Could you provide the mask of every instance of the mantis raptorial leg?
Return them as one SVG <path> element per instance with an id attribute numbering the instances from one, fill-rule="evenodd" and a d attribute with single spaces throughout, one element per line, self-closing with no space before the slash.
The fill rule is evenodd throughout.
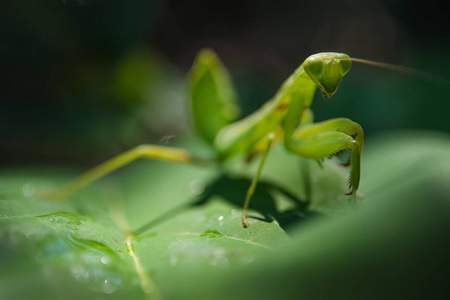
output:
<path id="1" fill-rule="evenodd" d="M 349 185 L 352 190 L 349 194 L 355 194 L 359 187 L 360 169 L 360 158 L 364 143 L 364 133 L 362 127 L 358 124 L 348 119 L 342 118 L 338 118 L 313 124 L 309 124 L 301 126 L 294 132 L 293 139 L 288 142 L 288 147 L 290 151 L 304 157 L 316 159 L 320 159 L 324 157 L 330 157 L 338 153 L 343 150 L 351 150 L 351 154 L 349 162 L 351 169 Z"/>

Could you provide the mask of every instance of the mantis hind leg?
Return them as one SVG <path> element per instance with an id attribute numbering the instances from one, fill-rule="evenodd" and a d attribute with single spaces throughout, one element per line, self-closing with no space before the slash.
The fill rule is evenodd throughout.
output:
<path id="1" fill-rule="evenodd" d="M 132 162 L 140 158 L 146 158 L 169 161 L 184 164 L 200 164 L 205 163 L 208 161 L 193 157 L 185 150 L 173 148 L 154 145 L 140 145 L 113 158 L 92 169 L 81 175 L 65 186 L 55 191 L 45 191 L 40 194 L 41 198 L 52 200 L 59 200 L 67 197 L 86 186 L 95 181 Z"/>
<path id="2" fill-rule="evenodd" d="M 349 163 L 351 169 L 350 176 L 349 185 L 352 190 L 348 193 L 355 195 L 359 187 L 360 175 L 360 160 L 364 142 L 364 135 L 363 130 L 360 125 L 348 119 L 340 118 L 326 121 L 314 124 L 308 124 L 298 127 L 287 144 L 287 148 L 294 153 L 308 158 L 312 158 L 317 160 L 331 156 L 343 150 L 351 150 L 351 155 Z"/>

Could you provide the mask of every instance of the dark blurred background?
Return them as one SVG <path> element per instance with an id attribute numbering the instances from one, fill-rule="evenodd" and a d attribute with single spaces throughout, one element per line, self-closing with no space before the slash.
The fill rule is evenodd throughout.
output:
<path id="1" fill-rule="evenodd" d="M 356 64 L 341 84 L 339 92 L 327 102 L 318 95 L 313 107 L 317 121 L 335 117 L 348 117 L 364 126 L 367 138 L 378 132 L 405 128 L 450 131 L 450 103 L 445 80 L 450 77 L 450 31 L 449 12 L 442 7 L 444 1 L 410 1 L 406 0 L 288 1 L 249 0 L 245 1 L 79 0 L 40 1 L 26 0 L 7 0 L 0 3 L 0 22 L 2 35 L 0 47 L 1 68 L 0 111 L 0 165 L 39 163 L 88 164 L 101 161 L 124 150 L 142 143 L 157 143 L 165 135 L 176 135 L 175 142 L 190 133 L 185 78 L 197 52 L 204 47 L 214 48 L 231 72 L 243 106 L 243 116 L 250 113 L 271 97 L 281 83 L 308 55 L 322 51 L 340 51 L 352 56 L 408 66 L 440 76 L 442 81 L 431 80 L 425 75 L 421 77 Z"/>

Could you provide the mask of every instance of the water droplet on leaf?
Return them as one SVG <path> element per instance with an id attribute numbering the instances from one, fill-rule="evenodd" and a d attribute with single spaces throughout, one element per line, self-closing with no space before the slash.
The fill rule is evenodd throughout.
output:
<path id="1" fill-rule="evenodd" d="M 117 290 L 117 286 L 114 282 L 107 279 L 105 279 L 104 282 L 102 289 L 103 292 L 107 294 L 111 294 L 115 292 Z"/>
<path id="2" fill-rule="evenodd" d="M 101 262 L 106 265 L 107 264 L 111 262 L 111 258 L 107 256 L 104 256 L 101 258 Z"/>
<path id="3" fill-rule="evenodd" d="M 195 195 L 199 195 L 203 193 L 205 189 L 205 184 L 202 180 L 198 179 L 195 179 L 191 181 L 189 185 L 190 192 Z"/>

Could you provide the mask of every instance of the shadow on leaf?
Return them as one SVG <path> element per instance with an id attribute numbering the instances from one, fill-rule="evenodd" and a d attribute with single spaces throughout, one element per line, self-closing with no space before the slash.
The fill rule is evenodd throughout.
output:
<path id="1" fill-rule="evenodd" d="M 263 216 L 261 217 L 249 214 L 248 219 L 257 219 L 266 222 L 270 222 L 277 221 L 281 228 L 287 230 L 292 226 L 319 214 L 307 210 L 310 199 L 300 199 L 282 187 L 272 183 L 260 181 L 253 196 L 250 206 L 250 210 L 256 210 Z M 138 228 L 132 233 L 139 235 L 177 216 L 190 208 L 204 205 L 215 196 L 219 196 L 237 207 L 242 208 L 245 196 L 251 183 L 249 179 L 238 177 L 231 177 L 227 175 L 223 175 L 208 185 L 203 193 L 193 202 L 179 206 Z M 291 208 L 284 210 L 278 210 L 274 196 L 275 193 L 279 193 L 288 199 L 291 204 Z"/>

